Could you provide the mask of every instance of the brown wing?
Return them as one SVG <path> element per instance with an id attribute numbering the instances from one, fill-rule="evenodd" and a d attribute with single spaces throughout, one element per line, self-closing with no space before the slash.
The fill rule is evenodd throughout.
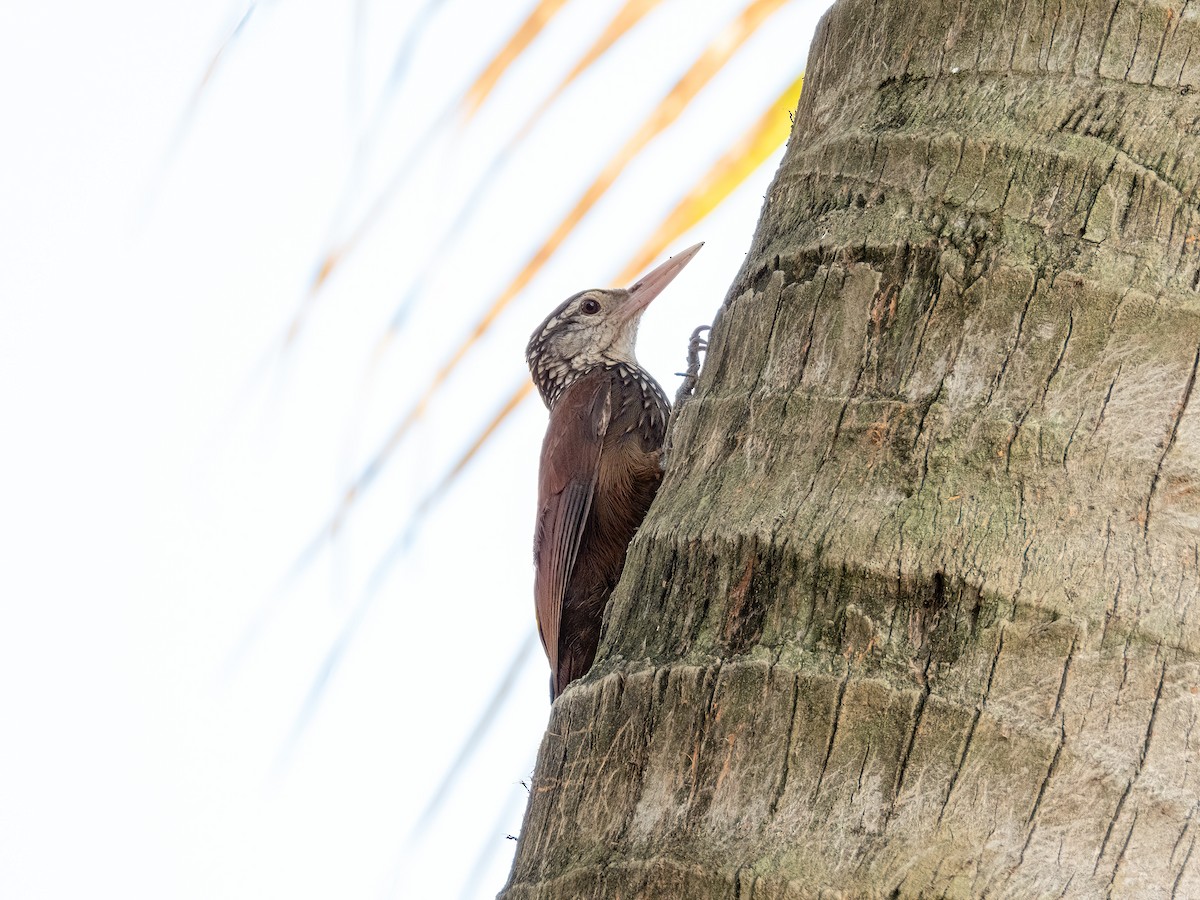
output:
<path id="1" fill-rule="evenodd" d="M 601 451 L 611 416 L 610 379 L 598 373 L 583 378 L 567 389 L 552 409 L 542 449 L 539 477 L 538 518 L 534 541 L 535 577 L 535 604 L 539 633 L 553 673 L 558 670 L 559 634 L 564 596 L 574 565 L 594 495 Z"/>

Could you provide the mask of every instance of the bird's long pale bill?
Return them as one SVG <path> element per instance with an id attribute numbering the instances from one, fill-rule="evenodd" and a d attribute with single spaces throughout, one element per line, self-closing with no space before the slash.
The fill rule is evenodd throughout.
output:
<path id="1" fill-rule="evenodd" d="M 620 309 L 619 314 L 622 319 L 630 319 L 641 313 L 649 304 L 679 273 L 704 245 L 702 241 L 673 256 L 645 275 L 629 288 L 629 296 Z"/>

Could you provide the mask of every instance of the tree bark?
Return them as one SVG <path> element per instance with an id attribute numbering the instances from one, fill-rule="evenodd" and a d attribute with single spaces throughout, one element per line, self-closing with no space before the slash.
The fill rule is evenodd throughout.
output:
<path id="1" fill-rule="evenodd" d="M 559 698 L 544 739 L 506 898 L 1075 897 L 1200 897 L 1200 728 L 1200 398 L 1193 397 L 1200 357 L 1200 14 L 1194 3 L 1100 0 L 946 3 L 839 0 L 818 27 L 795 127 L 744 266 L 719 313 L 697 395 L 676 417 L 666 481 L 630 552 L 593 672 Z"/>

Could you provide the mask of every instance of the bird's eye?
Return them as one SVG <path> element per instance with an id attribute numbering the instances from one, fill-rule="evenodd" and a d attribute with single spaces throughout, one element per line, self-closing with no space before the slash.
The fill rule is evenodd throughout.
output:
<path id="1" fill-rule="evenodd" d="M 588 315 L 595 315 L 600 311 L 601 305 L 598 301 L 592 298 L 587 298 L 582 303 L 580 308 L 582 312 Z"/>

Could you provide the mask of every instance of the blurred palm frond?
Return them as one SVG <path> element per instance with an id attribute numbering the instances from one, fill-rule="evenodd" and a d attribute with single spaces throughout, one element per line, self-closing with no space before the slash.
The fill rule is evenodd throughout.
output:
<path id="1" fill-rule="evenodd" d="M 144 202 L 148 205 L 152 204 L 178 152 L 189 132 L 200 108 L 204 96 L 234 43 L 243 32 L 258 5 L 258 0 L 250 0 L 220 41 L 196 83 L 183 107 L 160 162 L 157 173 L 150 181 Z"/>
<path id="2" fill-rule="evenodd" d="M 460 101 L 460 107 L 464 120 L 469 120 L 482 106 L 505 72 L 527 48 L 568 0 L 540 0 L 526 19 L 511 36 L 504 46 L 484 68 Z"/>
<path id="3" fill-rule="evenodd" d="M 425 4 L 415 13 L 394 54 L 380 95 L 374 104 L 368 121 L 362 131 L 355 154 L 355 169 L 364 162 L 368 151 L 378 134 L 394 95 L 402 84 L 426 30 L 432 22 L 435 15 L 449 0 L 426 0 Z M 365 0 L 357 0 L 355 18 L 355 44 L 356 56 L 361 50 L 365 28 Z"/>
<path id="4" fill-rule="evenodd" d="M 396 540 L 375 566 L 368 584 L 368 592 L 372 592 L 379 587 L 397 558 L 411 545 L 426 517 L 449 493 L 455 482 L 492 438 L 500 427 L 526 398 L 531 394 L 534 385 L 526 376 L 517 388 L 507 397 L 496 413 L 484 426 L 434 488 L 420 500 Z"/>
<path id="5" fill-rule="evenodd" d="M 406 292 L 392 316 L 389 326 L 372 355 L 373 362 L 379 358 L 417 300 L 424 293 L 430 275 L 441 267 L 458 234 L 466 225 L 496 177 L 517 148 L 527 139 L 536 125 L 569 86 L 593 65 L 662 0 L 628 0 L 593 44 L 526 119 L 509 140 L 494 156 L 486 171 L 471 190 L 435 249 L 430 253 L 422 269 Z"/>
<path id="6" fill-rule="evenodd" d="M 506 840 L 516 840 L 515 836 L 508 834 L 507 830 L 514 818 L 520 823 L 519 812 L 527 798 L 523 793 L 513 790 L 497 815 L 490 832 L 489 837 L 481 847 L 479 852 L 469 871 L 459 895 L 459 900 L 468 900 L 472 897 L 477 897 L 483 887 L 481 882 L 490 864 L 503 849 Z"/>
<path id="7" fill-rule="evenodd" d="M 322 253 L 306 292 L 286 329 L 282 343 L 285 348 L 291 345 L 300 333 L 318 294 L 334 272 L 371 231 L 419 162 L 434 144 L 434 136 L 446 127 L 457 113 L 464 124 L 475 115 L 508 69 L 542 31 L 568 0 L 541 0 L 530 14 L 486 65 L 458 101 L 445 109 L 426 132 L 416 140 L 411 149 L 395 170 L 386 187 L 378 193 L 364 214 L 343 239 L 331 242 Z M 442 1 L 434 0 L 419 12 L 410 33 L 416 36 Z M 405 68 L 415 45 L 406 41 L 393 66 L 393 79 Z M 368 138 L 376 131 L 384 104 L 380 103 L 368 134 Z"/>
<path id="8" fill-rule="evenodd" d="M 444 802 L 447 795 L 469 762 L 483 748 L 483 741 L 508 700 L 521 672 L 538 646 L 538 636 L 534 630 L 530 629 L 511 658 L 509 664 L 496 682 L 496 688 L 484 704 L 470 731 L 460 744 L 459 749 L 452 761 L 448 764 L 425 806 L 415 818 L 409 834 L 409 841 L 415 841 L 421 832 L 426 829 Z"/>

